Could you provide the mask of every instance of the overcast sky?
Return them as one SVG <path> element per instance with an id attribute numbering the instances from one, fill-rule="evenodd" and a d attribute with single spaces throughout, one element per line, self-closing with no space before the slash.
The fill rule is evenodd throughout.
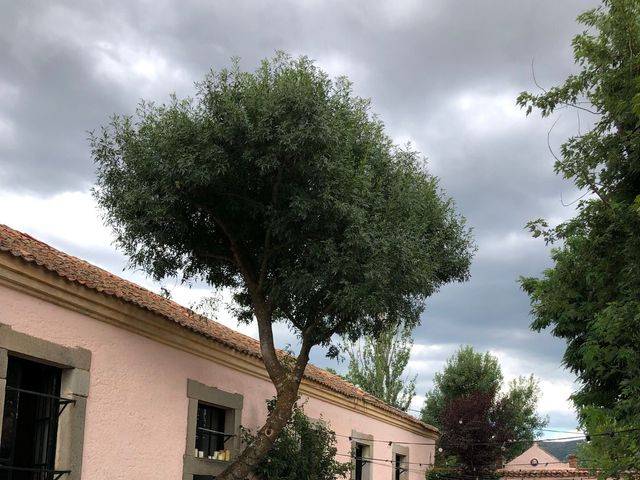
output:
<path id="1" fill-rule="evenodd" d="M 209 70 L 228 66 L 230 57 L 240 56 L 242 68 L 253 70 L 259 60 L 279 49 L 313 58 L 328 74 L 349 76 L 358 95 L 372 98 L 373 108 L 397 143 L 411 142 L 426 157 L 431 170 L 473 228 L 478 248 L 469 283 L 448 286 L 431 298 L 417 331 L 409 370 L 418 374 L 418 394 L 411 407 L 418 410 L 435 373 L 462 343 L 499 356 L 506 378 L 534 373 L 544 389 L 539 411 L 550 416 L 550 429 L 573 430 L 577 421 L 567 399 L 574 387 L 574 377 L 560 366 L 564 344 L 549 335 L 530 332 L 529 301 L 516 282 L 519 275 L 536 275 L 549 265 L 549 252 L 542 241 L 532 239 L 523 228 L 527 221 L 543 216 L 555 222 L 574 215 L 573 206 L 565 206 L 581 194 L 553 173 L 553 161 L 546 139 L 554 121 L 559 120 L 548 137 L 554 149 L 567 137 L 589 126 L 589 119 L 569 110 L 549 120 L 525 115 L 514 103 L 519 91 L 536 90 L 531 69 L 542 86 L 554 86 L 574 70 L 570 40 L 580 29 L 574 17 L 594 2 L 583 0 L 493 0 L 299 1 L 189 0 L 48 2 L 0 0 L 0 222 L 29 233 L 61 249 L 158 291 L 159 287 L 137 272 L 123 271 L 127 261 L 111 244 L 111 233 L 102 225 L 89 191 L 95 178 L 86 132 L 102 125 L 115 113 L 132 113 L 140 98 L 164 102 L 172 91 L 183 97 L 193 93 L 193 84 Z M 208 293 L 205 289 L 189 289 L 168 281 L 175 299 L 187 305 Z M 346 369 L 326 360 L 320 350 L 312 356 L 316 364 Z M 223 308 L 218 318 L 236 329 L 236 323 Z M 282 330 L 277 334 L 282 346 L 293 340 Z M 239 329 L 256 337 L 256 329 L 250 325 Z"/>

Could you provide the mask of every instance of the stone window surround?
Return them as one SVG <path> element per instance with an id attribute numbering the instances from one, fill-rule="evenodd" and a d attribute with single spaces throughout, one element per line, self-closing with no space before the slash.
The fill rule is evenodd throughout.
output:
<path id="1" fill-rule="evenodd" d="M 239 437 L 244 396 L 223 391 L 217 388 L 206 385 L 191 379 L 187 379 L 187 390 L 188 404 L 187 427 L 186 447 L 183 459 L 183 480 L 192 480 L 194 475 L 216 475 L 222 472 L 229 462 L 199 458 L 194 456 L 198 407 L 200 401 L 226 410 L 225 421 L 225 432 L 232 432 L 237 435 L 229 439 L 225 445 L 231 452 L 231 459 L 234 460 L 240 451 L 240 441 Z"/>
<path id="2" fill-rule="evenodd" d="M 409 453 L 409 447 L 404 445 L 393 443 L 392 448 L 392 460 L 393 464 L 392 473 L 392 480 L 395 480 L 395 466 L 396 454 L 404 456 L 404 462 L 406 465 L 404 468 L 408 469 L 410 460 Z M 401 479 L 405 479 L 408 478 L 408 472 L 406 471 L 401 474 Z"/>
<path id="3" fill-rule="evenodd" d="M 351 443 L 353 455 L 355 456 L 356 444 L 364 445 L 368 447 L 368 452 L 367 457 L 371 458 L 375 458 L 374 451 L 374 436 L 370 434 L 366 434 L 352 429 L 351 437 L 352 441 Z M 363 467 L 363 480 L 372 480 L 372 463 L 368 462 Z M 355 475 L 355 457 L 353 462 L 352 475 Z"/>
<path id="4" fill-rule="evenodd" d="M 91 352 L 87 349 L 67 347 L 12 330 L 11 326 L 0 323 L 0 408 L 4 408 L 7 370 L 9 355 L 23 358 L 37 362 L 54 366 L 62 370 L 60 396 L 75 400 L 75 404 L 69 405 L 59 417 L 56 448 L 55 465 L 56 470 L 70 470 L 71 474 L 64 476 L 65 480 L 81 480 L 81 474 L 86 406 L 87 398 L 89 393 Z M 2 425 L 2 415 L 0 415 L 0 432 Z"/>

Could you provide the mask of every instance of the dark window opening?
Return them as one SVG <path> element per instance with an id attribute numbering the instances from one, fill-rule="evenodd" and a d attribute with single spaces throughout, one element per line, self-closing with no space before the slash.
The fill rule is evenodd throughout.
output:
<path id="1" fill-rule="evenodd" d="M 60 390 L 61 369 L 20 358 L 9 356 L 8 363 L 2 429 L 0 440 L 0 480 L 49 480 L 59 477 L 54 471 L 59 408 L 61 403 L 59 396 Z"/>
<path id="2" fill-rule="evenodd" d="M 225 442 L 229 436 L 224 433 L 226 410 L 202 403 L 198 403 L 198 409 L 196 435 L 196 444 L 197 456 L 205 458 L 211 458 L 223 460 L 225 458 L 217 458 L 217 453 L 225 450 Z"/>
<path id="3" fill-rule="evenodd" d="M 355 480 L 363 480 L 363 469 L 365 462 L 363 458 L 365 452 L 364 445 L 360 444 L 356 444 L 355 451 Z"/>
<path id="4" fill-rule="evenodd" d="M 403 476 L 402 475 L 406 469 L 405 463 L 407 458 L 403 455 L 397 454 L 395 454 L 395 480 L 402 480 Z"/>

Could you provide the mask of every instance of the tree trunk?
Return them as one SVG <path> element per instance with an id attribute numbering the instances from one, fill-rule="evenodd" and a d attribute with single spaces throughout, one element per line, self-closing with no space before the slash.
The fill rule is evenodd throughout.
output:
<path id="1" fill-rule="evenodd" d="M 265 423 L 258 432 L 255 441 L 242 452 L 238 458 L 225 469 L 225 471 L 216 477 L 219 480 L 245 480 L 252 472 L 253 468 L 268 452 L 272 447 L 275 441 L 288 422 L 292 414 L 292 410 L 293 406 L 297 400 L 299 387 L 300 382 L 295 379 L 289 379 L 277 395 L 275 407 L 272 412 L 268 417 Z"/>
<path id="2" fill-rule="evenodd" d="M 272 328 L 272 310 L 261 290 L 261 286 L 254 281 L 255 276 L 251 275 L 232 241 L 232 250 L 241 270 L 251 297 L 252 305 L 258 326 L 262 359 L 268 374 L 276 390 L 276 403 L 274 408 L 264 424 L 258 432 L 254 441 L 216 478 L 220 480 L 245 480 L 252 473 L 253 469 L 272 447 L 275 441 L 291 417 L 294 404 L 297 400 L 299 387 L 304 371 L 309 360 L 309 352 L 313 345 L 312 338 L 313 326 L 303 331 L 301 348 L 292 371 L 288 372 L 279 359 L 275 347 Z"/>

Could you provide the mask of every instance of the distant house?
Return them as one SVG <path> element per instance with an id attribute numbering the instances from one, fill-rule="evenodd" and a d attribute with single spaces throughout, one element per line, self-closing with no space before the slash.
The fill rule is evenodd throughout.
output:
<path id="1" fill-rule="evenodd" d="M 575 455 L 570 455 L 567 462 L 562 462 L 543 448 L 536 442 L 527 450 L 504 465 L 498 472 L 503 480 L 518 480 L 528 478 L 535 478 L 545 480 L 559 478 L 589 480 L 594 478 L 587 469 L 578 468 L 577 461 Z"/>
<path id="2" fill-rule="evenodd" d="M 257 341 L 198 315 L 178 304 L 13 229 L 0 225 L 0 406 L 4 407 L 0 423 L 0 480 L 130 480 L 205 480 L 214 478 L 240 452 L 239 426 L 256 428 L 266 420 L 266 402 L 275 392 L 261 360 Z M 300 389 L 307 415 L 325 420 L 337 434 L 338 460 L 353 463 L 352 479 L 421 480 L 433 456 L 438 430 L 388 405 L 330 373 L 309 364 Z"/>

